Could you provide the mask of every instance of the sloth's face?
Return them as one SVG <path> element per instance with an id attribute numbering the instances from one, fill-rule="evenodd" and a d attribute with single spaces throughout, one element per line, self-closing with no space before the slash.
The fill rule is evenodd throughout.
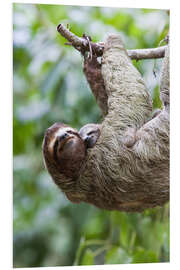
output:
<path id="1" fill-rule="evenodd" d="M 69 127 L 59 127 L 52 135 L 52 137 L 48 147 L 49 151 L 53 156 L 55 160 L 62 157 L 63 156 L 71 155 L 72 154 L 77 154 L 75 153 L 79 146 L 80 145 L 82 144 L 82 140 L 81 139 L 78 135 L 77 131 Z"/>
<path id="2" fill-rule="evenodd" d="M 57 167 L 59 171 L 67 175 L 72 174 L 72 172 L 80 168 L 80 166 L 85 157 L 86 151 L 85 145 L 82 139 L 76 130 L 64 124 L 60 123 L 56 123 L 46 130 L 43 146 L 43 150 L 44 158 L 47 168 L 52 164 L 49 163 L 53 162 Z"/>

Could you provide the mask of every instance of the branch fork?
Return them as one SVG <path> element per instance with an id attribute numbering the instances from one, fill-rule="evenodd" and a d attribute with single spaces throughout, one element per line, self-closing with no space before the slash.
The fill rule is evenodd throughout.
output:
<path id="1" fill-rule="evenodd" d="M 57 29 L 58 33 L 65 38 L 68 42 L 64 44 L 72 46 L 79 51 L 80 51 L 84 56 L 85 52 L 90 52 L 90 56 L 92 57 L 92 54 L 96 55 L 97 57 L 102 56 L 104 49 L 104 44 L 105 43 L 101 42 L 96 43 L 92 42 L 90 37 L 84 34 L 83 33 L 83 37 L 79 37 L 74 34 L 67 28 L 62 24 L 58 24 Z M 132 59 L 138 60 L 147 59 L 163 58 L 164 56 L 167 45 L 163 46 L 162 46 L 155 48 L 141 49 L 127 50 L 128 56 Z"/>

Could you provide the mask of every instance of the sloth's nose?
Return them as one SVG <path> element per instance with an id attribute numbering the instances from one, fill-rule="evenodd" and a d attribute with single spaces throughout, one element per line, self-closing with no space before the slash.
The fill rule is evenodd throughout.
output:
<path id="1" fill-rule="evenodd" d="M 87 148 L 90 148 L 91 146 L 90 141 L 90 137 L 88 135 L 86 138 L 85 136 L 84 142 Z"/>

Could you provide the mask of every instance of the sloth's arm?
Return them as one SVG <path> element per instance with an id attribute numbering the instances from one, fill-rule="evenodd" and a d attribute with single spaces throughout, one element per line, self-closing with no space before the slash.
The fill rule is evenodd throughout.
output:
<path id="1" fill-rule="evenodd" d="M 109 125 L 111 125 L 117 129 L 118 125 L 120 130 L 121 135 L 128 127 L 133 127 L 140 128 L 143 124 L 147 122 L 150 117 L 152 113 L 152 100 L 141 75 L 137 69 L 134 66 L 125 49 L 122 41 L 119 35 L 110 35 L 106 41 L 102 61 L 102 65 L 101 70 L 104 81 L 106 92 L 108 96 L 108 115 L 106 116 L 105 125 L 107 121 Z"/>
<path id="2" fill-rule="evenodd" d="M 106 116 L 108 112 L 108 105 L 107 103 L 108 99 L 105 87 L 103 78 L 101 72 L 101 64 L 98 60 L 96 56 L 92 55 L 92 57 L 85 57 L 84 60 L 84 66 L 83 70 L 90 87 L 93 94 L 96 100 L 96 101 L 100 108 L 103 116 Z"/>
<path id="3" fill-rule="evenodd" d="M 135 125 L 144 124 L 149 117 L 152 111 L 152 101 L 141 75 L 134 66 L 129 56 L 119 35 L 109 35 L 109 36 L 106 42 L 101 63 L 98 60 L 97 56 L 93 55 L 90 57 L 84 57 L 84 73 L 92 91 L 100 108 L 102 112 L 103 116 L 106 116 L 110 112 L 122 113 L 122 118 L 128 119 L 130 125 L 135 123 Z M 142 106 L 143 108 L 142 112 L 136 111 L 138 106 Z M 136 115 L 132 115 L 132 107 Z M 136 103 L 138 105 L 135 107 Z"/>

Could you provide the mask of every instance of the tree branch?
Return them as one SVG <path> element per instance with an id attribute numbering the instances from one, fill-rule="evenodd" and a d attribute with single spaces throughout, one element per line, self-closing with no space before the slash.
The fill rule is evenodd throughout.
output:
<path id="1" fill-rule="evenodd" d="M 141 49 L 127 50 L 128 54 L 128 56 L 132 59 L 138 60 L 145 59 L 146 59 L 163 58 L 165 53 L 165 48 L 168 46 L 163 46 L 155 48 Z"/>
<path id="2" fill-rule="evenodd" d="M 90 41 L 84 37 L 79 37 L 74 34 L 62 24 L 57 25 L 57 30 L 61 36 L 68 40 L 68 43 L 64 43 L 67 45 L 71 45 L 72 46 L 83 54 L 87 51 L 90 51 L 92 48 L 92 52 L 97 56 L 102 56 L 104 48 L 104 43 L 102 42 L 95 43 Z M 127 50 L 129 57 L 136 60 L 147 59 L 162 58 L 164 57 L 165 49 L 168 46 L 160 46 L 162 47 L 143 49 Z"/>

